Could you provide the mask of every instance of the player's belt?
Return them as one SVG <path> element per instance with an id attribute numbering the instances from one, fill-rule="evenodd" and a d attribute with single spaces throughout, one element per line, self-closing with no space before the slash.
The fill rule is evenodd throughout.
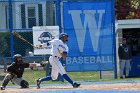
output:
<path id="1" fill-rule="evenodd" d="M 57 56 L 53 56 L 59 59 L 60 57 Z"/>
<path id="2" fill-rule="evenodd" d="M 59 59 L 61 57 L 50 55 L 52 56 Z"/>

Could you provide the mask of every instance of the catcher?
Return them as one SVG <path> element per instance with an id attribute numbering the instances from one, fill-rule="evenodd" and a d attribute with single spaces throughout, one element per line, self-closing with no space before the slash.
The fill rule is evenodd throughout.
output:
<path id="1" fill-rule="evenodd" d="M 29 88 L 29 83 L 25 80 L 22 78 L 23 72 L 24 74 L 24 69 L 30 67 L 30 68 L 35 67 L 36 67 L 36 64 L 34 63 L 24 63 L 22 59 L 22 56 L 19 54 L 15 54 L 14 57 L 14 61 L 7 69 L 8 74 L 6 75 L 2 83 L 1 90 L 5 90 L 6 85 L 9 83 L 10 80 L 13 84 L 16 84 L 20 86 L 22 87 L 20 88 Z"/>

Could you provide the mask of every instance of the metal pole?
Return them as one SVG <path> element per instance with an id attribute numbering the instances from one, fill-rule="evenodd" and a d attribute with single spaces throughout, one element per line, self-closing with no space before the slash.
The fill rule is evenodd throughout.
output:
<path id="1" fill-rule="evenodd" d="M 117 77 L 117 68 L 116 55 L 116 38 L 115 25 L 115 0 L 112 0 L 112 5 L 111 3 L 112 7 L 112 16 L 113 30 L 113 43 L 114 53 L 113 51 L 114 57 L 114 76 L 115 80 Z"/>
<path id="2" fill-rule="evenodd" d="M 56 0 L 56 25 L 60 26 L 59 27 L 60 34 L 62 32 L 61 21 L 61 13 L 60 4 L 60 0 Z"/>
<path id="3" fill-rule="evenodd" d="M 13 42 L 13 33 L 12 35 L 13 27 L 13 22 L 12 9 L 12 0 L 9 0 L 9 23 L 10 37 L 10 46 L 11 44 L 10 48 L 11 58 L 11 64 L 13 61 L 14 49 L 13 45 L 14 47 Z"/>

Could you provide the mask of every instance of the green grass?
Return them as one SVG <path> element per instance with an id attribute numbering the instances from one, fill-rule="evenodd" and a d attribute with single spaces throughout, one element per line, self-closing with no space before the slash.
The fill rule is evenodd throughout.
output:
<path id="1" fill-rule="evenodd" d="M 92 72 L 69 72 L 67 73 L 72 80 L 75 81 L 86 81 L 84 82 L 89 81 L 101 81 L 99 82 L 106 81 L 114 81 L 119 80 L 117 81 L 122 80 L 122 79 L 106 78 L 100 79 L 100 77 L 99 72 L 94 72 L 96 71 Z M 36 84 L 35 79 L 42 78 L 46 76 L 46 72 L 43 70 L 28 70 L 30 71 L 26 71 L 24 74 L 23 78 L 26 80 L 29 80 L 27 81 L 31 84 L 35 84 L 35 82 Z M 43 82 L 43 84 L 48 84 L 59 83 L 63 83 L 63 82 L 53 81 L 54 82 L 50 81 L 46 81 L 48 82 Z M 125 78 L 127 79 L 123 79 L 124 80 L 132 81 L 133 80 L 140 80 L 140 78 Z M 66 81 L 64 82 L 65 83 L 66 83 Z"/>
<path id="2" fill-rule="evenodd" d="M 68 72 L 69 77 L 73 80 L 76 81 L 94 81 L 92 80 L 96 81 L 94 80 L 99 80 L 99 74 L 96 72 Z M 35 80 L 39 78 L 42 78 L 46 76 L 46 72 L 43 70 L 27 70 L 29 71 L 25 71 L 24 74 L 23 78 L 29 82 L 31 84 L 35 84 L 36 83 Z M 63 83 L 61 82 L 55 81 L 51 82 L 53 81 L 50 81 L 46 82 L 42 82 L 45 84 L 49 84 L 52 83 L 50 84 L 55 83 Z M 66 83 L 65 81 L 64 83 Z"/>
<path id="3" fill-rule="evenodd" d="M 129 80 L 128 81 L 140 80 L 140 78 L 134 78 L 120 79 L 107 78 L 101 79 L 100 78 L 99 72 L 68 72 L 68 74 L 72 80 L 77 81 L 86 81 L 84 82 L 89 81 L 101 81 L 99 82 L 106 81 L 112 81 L 116 80 L 114 81 L 118 80 L 116 81 L 123 80 L 127 80 L 125 81 Z M 36 80 L 35 82 L 36 79 L 46 77 L 46 71 L 37 69 L 35 70 L 28 70 L 24 72 L 23 79 L 27 80 L 28 81 L 30 85 L 32 85 L 36 84 Z M 66 82 L 57 81 L 49 81 L 45 82 L 42 82 L 42 84 L 53 84 L 68 83 L 65 81 Z M 0 85 L 3 79 L 2 78 L 4 78 L 2 75 L 1 78 L 2 76 L 0 83 Z M 14 85 L 10 83 L 9 83 L 8 85 Z"/>

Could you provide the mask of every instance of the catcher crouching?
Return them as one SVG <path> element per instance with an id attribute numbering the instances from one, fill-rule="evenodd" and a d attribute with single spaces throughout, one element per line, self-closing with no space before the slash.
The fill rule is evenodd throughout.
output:
<path id="1" fill-rule="evenodd" d="M 29 83 L 25 80 L 22 78 L 23 72 L 24 74 L 24 69 L 30 67 L 30 68 L 35 67 L 36 67 L 36 64 L 32 63 L 24 63 L 22 59 L 22 56 L 19 54 L 15 54 L 14 57 L 14 62 L 7 68 L 7 72 L 8 72 L 3 81 L 1 86 L 1 90 L 5 90 L 6 87 L 10 80 L 13 84 L 16 84 L 20 86 L 22 87 L 20 88 L 29 88 Z"/>

